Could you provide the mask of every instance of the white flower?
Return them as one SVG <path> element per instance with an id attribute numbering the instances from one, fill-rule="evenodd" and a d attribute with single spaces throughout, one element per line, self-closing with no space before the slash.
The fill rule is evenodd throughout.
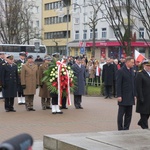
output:
<path id="1" fill-rule="evenodd" d="M 63 72 L 64 75 L 66 75 L 66 72 Z"/>
<path id="2" fill-rule="evenodd" d="M 64 70 L 64 68 L 62 68 L 62 73 Z"/>
<path id="3" fill-rule="evenodd" d="M 54 80 L 51 79 L 48 81 L 52 82 Z"/>
<path id="4" fill-rule="evenodd" d="M 54 76 L 55 76 L 55 73 L 51 74 Z"/>
<path id="5" fill-rule="evenodd" d="M 68 70 L 72 69 L 69 67 L 71 66 L 66 67 L 68 68 Z"/>

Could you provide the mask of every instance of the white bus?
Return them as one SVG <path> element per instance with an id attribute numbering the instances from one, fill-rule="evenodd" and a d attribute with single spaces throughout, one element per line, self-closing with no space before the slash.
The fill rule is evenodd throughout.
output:
<path id="1" fill-rule="evenodd" d="M 19 59 L 19 53 L 24 51 L 25 53 L 26 51 L 27 56 L 29 55 L 33 55 L 34 59 L 36 59 L 37 55 L 40 55 L 41 58 L 45 58 L 43 57 L 47 54 L 47 50 L 45 45 L 40 45 L 39 48 L 38 52 L 35 48 L 35 45 L 28 45 L 12 44 L 0 44 L 0 52 L 5 52 L 7 54 L 13 55 L 14 57 L 14 59 Z"/>

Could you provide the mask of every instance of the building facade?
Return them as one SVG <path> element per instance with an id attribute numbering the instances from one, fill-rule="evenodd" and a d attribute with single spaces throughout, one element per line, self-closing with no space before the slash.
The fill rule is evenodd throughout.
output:
<path id="1" fill-rule="evenodd" d="M 59 55 L 67 55 L 67 44 L 70 40 L 71 42 L 71 32 L 72 28 L 71 13 L 71 0 L 68 0 L 66 5 L 61 1 L 63 0 L 43 0 L 42 3 L 42 9 L 43 14 L 42 21 L 42 25 L 43 31 L 42 29 L 43 45 L 44 43 L 47 47 L 48 53 L 51 54 L 56 52 L 61 54 Z"/>
<path id="2" fill-rule="evenodd" d="M 93 35 L 95 38 L 95 58 L 98 59 L 101 57 L 107 57 L 118 58 L 126 56 L 125 51 L 120 43 L 117 39 L 117 30 L 115 31 L 105 18 L 104 15 L 108 15 L 106 9 L 103 4 L 99 9 L 101 10 L 96 14 L 96 18 L 99 18 L 95 27 L 95 36 L 93 33 L 93 31 L 90 25 L 91 18 L 94 17 L 94 11 L 93 6 L 97 4 L 101 0 L 42 0 L 42 36 L 43 40 L 42 41 L 47 47 L 48 53 L 53 54 L 51 53 L 57 52 L 61 55 L 70 55 L 75 56 L 83 54 L 87 55 L 88 59 L 92 57 L 93 41 Z M 131 42 L 132 55 L 134 55 L 134 50 L 136 49 L 143 54 L 148 58 L 150 57 L 149 45 L 150 47 L 149 39 L 141 21 L 138 17 L 133 17 L 136 16 L 133 11 L 132 14 L 132 18 L 131 17 L 132 22 L 130 26 L 132 32 L 135 40 Z M 122 18 L 123 16 L 124 23 L 127 23 L 127 16 L 124 12 Z M 120 24 L 119 28 L 123 34 L 125 32 L 123 26 Z M 123 12 L 126 6 L 127 5 L 123 5 L 120 7 Z M 114 8 L 110 4 L 109 7 Z M 146 42 L 142 39 L 146 39 Z"/>

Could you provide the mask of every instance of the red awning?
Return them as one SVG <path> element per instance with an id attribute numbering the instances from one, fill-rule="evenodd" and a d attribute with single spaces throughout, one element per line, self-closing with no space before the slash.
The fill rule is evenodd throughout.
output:
<path id="1" fill-rule="evenodd" d="M 121 44 L 117 41 L 109 41 L 107 42 L 97 42 L 95 43 L 96 47 L 102 47 L 117 46 L 121 46 Z M 146 47 L 150 46 L 150 42 L 145 43 L 147 42 L 131 42 L 131 46 L 136 47 Z M 93 45 L 93 43 L 91 42 L 86 42 L 86 47 L 92 47 Z"/>

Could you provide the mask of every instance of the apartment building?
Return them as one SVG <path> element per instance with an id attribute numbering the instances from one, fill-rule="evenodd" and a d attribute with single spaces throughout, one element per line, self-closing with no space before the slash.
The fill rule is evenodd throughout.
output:
<path id="1" fill-rule="evenodd" d="M 94 14 L 94 8 L 89 4 L 94 3 L 100 2 L 100 0 L 42 0 L 42 15 L 43 13 L 42 21 L 42 25 L 43 33 L 42 31 L 43 42 L 47 47 L 49 53 L 59 52 L 62 55 L 69 55 L 76 56 L 82 54 L 86 54 L 90 59 L 93 45 L 93 31 L 89 24 L 91 19 Z M 95 58 L 99 59 L 101 57 L 111 57 L 115 58 L 126 57 L 125 52 L 121 45 L 118 41 L 116 37 L 118 31 L 113 29 L 111 25 L 107 21 L 104 16 L 107 12 L 104 6 L 101 4 L 101 11 L 98 12 L 96 18 L 100 18 L 95 28 Z M 138 17 L 131 17 L 131 30 L 136 36 L 136 41 L 131 41 L 132 53 L 133 54 L 135 49 L 139 50 L 142 53 L 149 58 L 150 56 L 149 46 L 150 44 L 146 44 L 143 38 L 148 41 L 149 39 L 141 21 Z M 123 12 L 123 19 L 127 26 L 128 23 L 127 19 L 127 15 Z M 125 32 L 123 27 L 120 23 L 119 29 L 120 27 L 121 32 Z M 122 5 L 120 10 L 124 10 L 127 5 Z M 63 4 L 63 1 L 69 5 Z M 109 7 L 114 8 L 110 4 Z M 116 3 L 120 1 L 116 1 Z M 135 27 L 136 24 L 136 29 Z"/>
<path id="2" fill-rule="evenodd" d="M 42 10 L 43 14 L 42 21 L 42 27 L 43 45 L 44 43 L 47 47 L 48 53 L 51 54 L 56 52 L 61 54 L 59 55 L 67 55 L 67 42 L 68 44 L 70 40 L 71 42 L 71 32 L 72 28 L 71 13 L 71 7 L 70 9 L 71 4 L 71 0 L 68 0 L 66 5 L 61 1 L 63 0 L 43 0 L 42 3 Z M 70 55 L 69 53 L 68 55 Z"/>

